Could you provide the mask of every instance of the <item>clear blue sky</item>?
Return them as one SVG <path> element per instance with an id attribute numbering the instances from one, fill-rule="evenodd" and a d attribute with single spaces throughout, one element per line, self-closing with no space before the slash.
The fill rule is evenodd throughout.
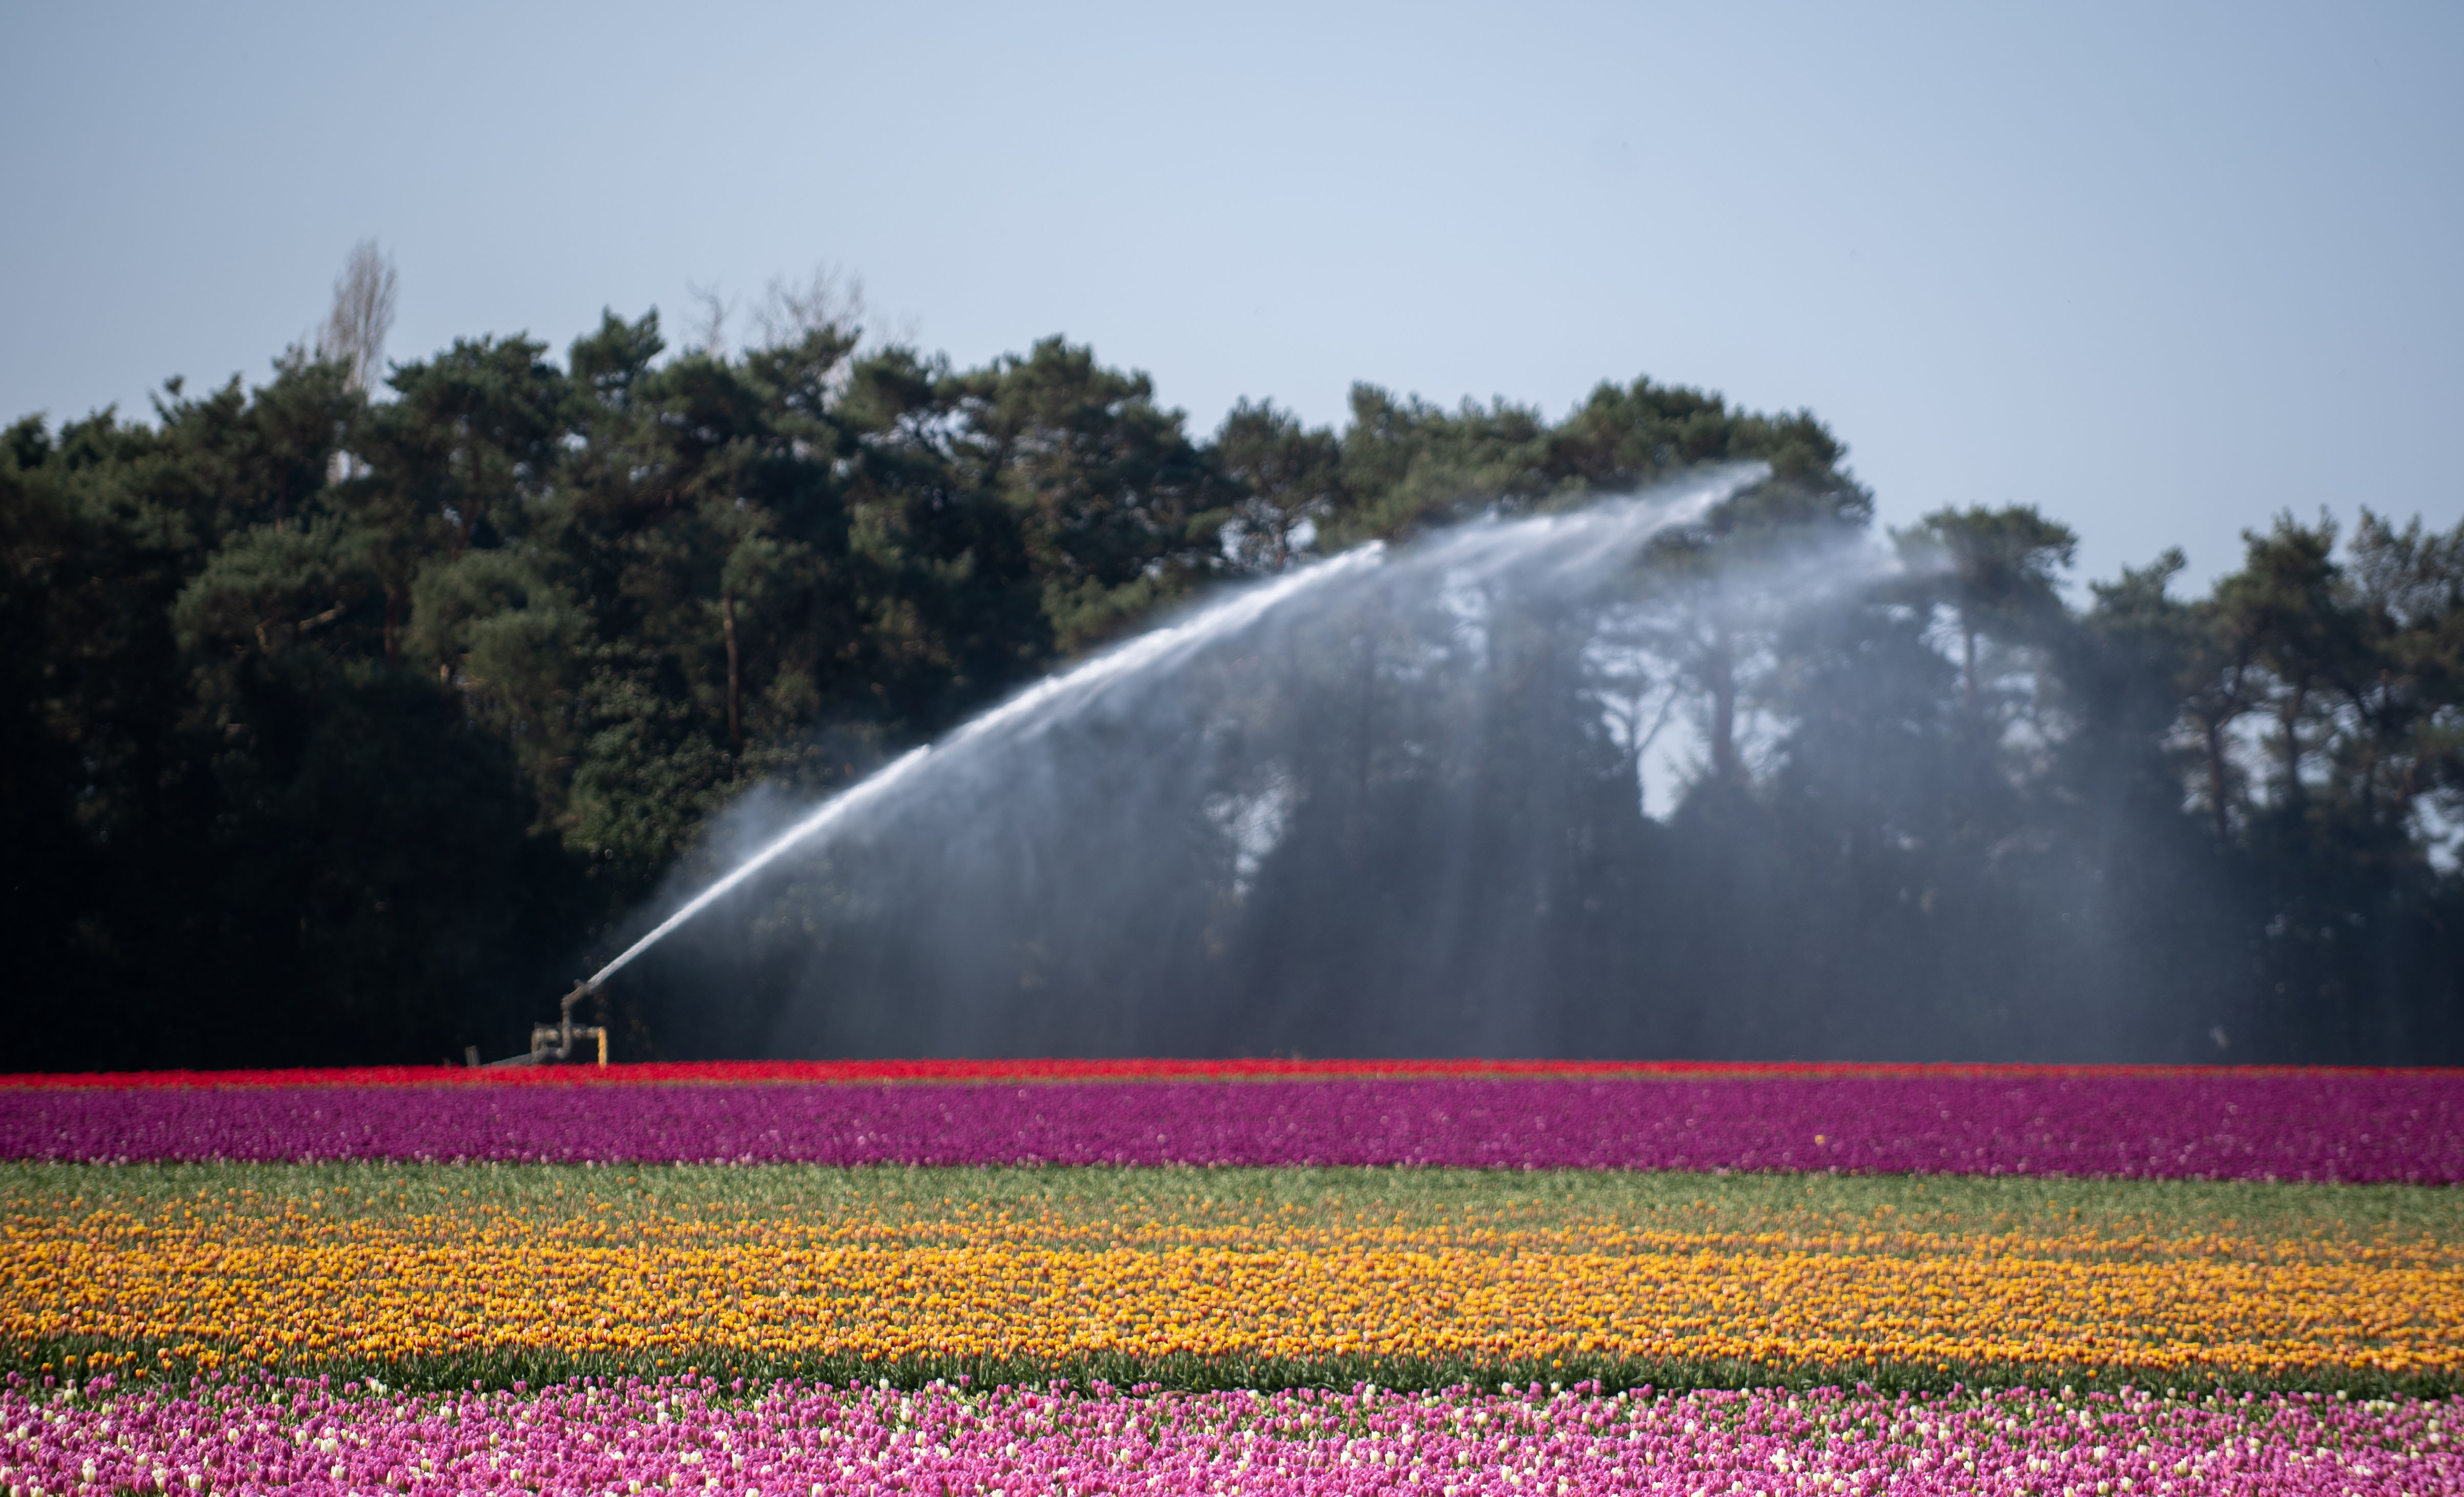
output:
<path id="1" fill-rule="evenodd" d="M 2092 575 L 2181 543 L 2202 577 L 2233 563 L 2239 531 L 2282 509 L 2377 507 L 2452 526 L 2464 509 L 2455 451 L 2464 387 L 2464 5 L 1440 6 L 10 6 L 0 16 L 11 82 L 0 98 L 9 192 L 0 230 L 0 414 L 136 409 L 164 376 L 260 378 L 270 356 L 319 321 L 348 247 L 374 234 L 402 271 L 394 357 L 418 357 L 465 333 L 530 331 L 560 348 L 607 307 L 686 322 L 695 283 L 751 302 L 770 278 L 832 261 L 863 278 L 882 324 L 972 362 L 1058 331 L 1148 372 L 1202 432 L 1244 393 L 1334 422 L 1355 379 L 1445 401 L 1503 395 L 1560 412 L 1603 377 L 1693 382 L 1757 407 L 1810 407 L 1835 427 L 1894 523 L 1945 504 L 2032 502 L 2080 529 Z"/>

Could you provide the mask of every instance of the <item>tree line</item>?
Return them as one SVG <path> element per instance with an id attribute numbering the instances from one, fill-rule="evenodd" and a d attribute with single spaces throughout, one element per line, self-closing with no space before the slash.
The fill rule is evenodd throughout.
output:
<path id="1" fill-rule="evenodd" d="M 2464 1052 L 2464 886 L 2451 857 L 2464 800 L 2464 529 L 2278 516 L 2203 597 L 2181 596 L 2178 552 L 2065 596 L 2076 537 L 2031 509 L 1962 509 L 1883 534 L 1837 439 L 1809 413 L 1760 415 L 1679 385 L 1604 383 L 1561 419 L 1504 401 L 1448 408 L 1359 384 L 1340 430 L 1246 401 L 1201 437 L 1136 374 L 1058 337 L 975 368 L 864 336 L 844 302 L 781 294 L 750 347 L 670 346 L 656 313 L 606 317 L 561 355 L 527 336 L 481 336 L 380 369 L 390 273 L 363 259 L 316 345 L 289 350 L 261 385 L 164 386 L 149 419 L 18 420 L 0 443 L 0 844 L 9 848 L 10 1069 L 410 1061 L 508 1051 L 675 871 L 710 862 L 714 819 L 758 784 L 812 798 L 1200 593 L 1359 542 L 1628 491 L 1708 462 L 1763 461 L 1773 476 L 1639 558 L 1626 598 L 1579 621 L 1501 722 L 1550 741 L 1506 806 L 1493 777 L 1468 814 L 1513 815 L 1554 882 L 1542 913 L 1499 894 L 1551 983 L 1493 994 L 1559 1013 L 1529 1044 L 1567 1052 L 2423 1061 Z M 1411 842 L 1362 832 L 1431 814 L 1412 755 L 1383 752 L 1344 813 L 1327 776 L 1323 846 L 1297 829 L 1237 891 L 1267 940 L 1191 944 L 1183 965 L 1238 1003 L 1362 983 L 1363 922 L 1410 919 Z M 620 1053 L 683 1055 L 768 1043 L 760 1027 L 702 1025 L 680 988 L 622 1014 Z M 1455 1049 L 1445 1033 L 1319 1018 L 1261 1030 L 1310 1047 Z M 1685 735 L 1675 794 L 1647 807 L 1637 777 L 1661 730 Z M 911 1031 L 807 1035 L 807 1046 L 934 1043 Z M 1835 587 L 1742 585 L 1790 566 L 1834 569 Z M 1212 1030 L 1181 1043 L 1251 1048 Z"/>

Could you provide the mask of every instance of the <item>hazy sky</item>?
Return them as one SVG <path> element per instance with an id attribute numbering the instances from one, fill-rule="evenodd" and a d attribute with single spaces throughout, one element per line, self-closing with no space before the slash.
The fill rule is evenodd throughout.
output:
<path id="1" fill-rule="evenodd" d="M 2464 6 L 2148 5 L 1126 6 L 25 6 L 0 11 L 10 81 L 0 99 L 9 189 L 0 226 L 0 414 L 138 410 L 163 377 L 260 379 L 271 355 L 319 322 L 352 242 L 378 236 L 402 272 L 394 358 L 421 357 L 459 335 L 527 330 L 560 349 L 606 307 L 689 322 L 695 284 L 752 305 L 769 279 L 831 262 L 863 278 L 881 327 L 972 362 L 1059 331 L 1152 376 L 1201 433 L 1244 393 L 1334 422 L 1355 379 L 1448 402 L 1502 395 L 1561 412 L 1603 377 L 1698 383 L 1757 407 L 1810 407 L 1834 426 L 1894 523 L 1945 504 L 2032 502 L 2080 529 L 2089 575 L 2183 544 L 2201 576 L 2233 563 L 2239 531 L 2282 509 L 2375 507 L 2452 526 L 2464 510 L 2455 448 L 2464 367 Z"/>

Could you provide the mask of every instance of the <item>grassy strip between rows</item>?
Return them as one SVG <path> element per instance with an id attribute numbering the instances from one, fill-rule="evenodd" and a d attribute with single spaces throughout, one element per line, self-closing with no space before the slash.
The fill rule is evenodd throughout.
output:
<path id="1" fill-rule="evenodd" d="M 365 1162 L 104 1164 L 0 1161 L 0 1215 L 39 1219 L 108 1207 L 146 1218 L 207 1206 L 221 1214 L 282 1214 L 304 1209 L 380 1221 L 485 1205 L 532 1215 L 605 1207 L 618 1219 L 868 1220 L 903 1228 L 1010 1214 L 1130 1242 L 1147 1228 L 1247 1225 L 1322 1230 L 1458 1226 L 1471 1214 L 1487 1224 L 1540 1229 L 1566 1223 L 1745 1238 L 1882 1229 L 1950 1237 L 2092 1235 L 2116 1254 L 2203 1236 L 2356 1249 L 2397 1242 L 2464 1253 L 2464 1187 L 2005 1177 L 1582 1171 L 1508 1172 L 1432 1167 L 621 1165 Z"/>
<path id="2" fill-rule="evenodd" d="M 225 1381 L 256 1374 L 374 1382 L 405 1392 L 536 1389 L 585 1378 L 651 1379 L 690 1376 L 758 1384 L 780 1381 L 915 1389 L 936 1381 L 973 1387 L 1069 1385 L 1185 1391 L 1380 1388 L 1406 1392 L 1455 1388 L 1555 1389 L 1589 1382 L 1604 1393 L 1643 1390 L 1869 1388 L 1880 1392 L 1946 1394 L 2014 1388 L 2116 1392 L 2126 1388 L 2173 1396 L 2308 1393 L 2361 1398 L 2464 1398 L 2464 1368 L 2419 1376 L 2392 1376 L 2367 1368 L 2315 1370 L 2276 1376 L 2224 1375 L 2186 1379 L 2181 1373 L 2123 1366 L 2055 1368 L 1977 1362 L 1831 1364 L 1592 1357 L 1478 1361 L 1334 1356 L 1317 1358 L 1086 1356 L 1046 1358 L 775 1358 L 715 1346 L 698 1355 L 621 1356 L 509 1347 L 411 1358 L 334 1358 L 253 1365 L 236 1354 L 212 1363 L 174 1355 L 162 1343 L 110 1343 L 72 1338 L 0 1345 L 0 1375 L 86 1382 L 107 1370 L 121 1390 L 187 1386 L 192 1378 Z"/>

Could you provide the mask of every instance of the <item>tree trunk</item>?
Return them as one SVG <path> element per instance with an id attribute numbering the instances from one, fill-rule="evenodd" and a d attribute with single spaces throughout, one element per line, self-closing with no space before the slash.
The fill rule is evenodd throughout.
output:
<path id="1" fill-rule="evenodd" d="M 1971 732 L 1981 733 L 1981 708 L 1977 666 L 1977 633 L 1963 617 L 1964 665 L 1963 670 L 1966 703 Z"/>
<path id="2" fill-rule="evenodd" d="M 2365 734 L 2365 750 L 2358 781 L 2358 796 L 2365 820 L 2376 821 L 2378 814 L 2378 778 L 2391 757 L 2387 750 L 2389 740 L 2387 708 L 2392 698 L 2391 672 L 2384 668 L 2379 672 L 2374 705 L 2358 693 L 2351 693 Z M 2404 798 L 2404 783 L 2392 788 L 2401 805 Z"/>
<path id="3" fill-rule="evenodd" d="M 2299 805 L 2305 797 L 2299 773 L 2301 755 L 2299 727 L 2306 702 L 2306 683 L 2298 683 L 2291 690 L 2280 712 L 2280 724 L 2284 739 L 2285 805 L 2289 808 Z"/>
<path id="4" fill-rule="evenodd" d="M 739 656 L 732 594 L 722 594 L 721 614 L 727 663 L 727 716 L 730 740 L 735 753 L 740 758 L 744 748 L 741 727 Z"/>
<path id="5" fill-rule="evenodd" d="M 2220 846 L 2230 840 L 2230 827 L 2227 804 L 2226 779 L 2227 770 L 2223 722 L 2211 720 L 2205 725 L 2205 743 L 2215 833 Z"/>
<path id="6" fill-rule="evenodd" d="M 1712 716 L 1710 726 L 1710 747 L 1714 779 L 1725 785 L 1742 782 L 1742 768 L 1736 742 L 1736 715 L 1737 698 L 1732 640 L 1725 630 L 1720 631 L 1705 663 L 1712 699 Z"/>

